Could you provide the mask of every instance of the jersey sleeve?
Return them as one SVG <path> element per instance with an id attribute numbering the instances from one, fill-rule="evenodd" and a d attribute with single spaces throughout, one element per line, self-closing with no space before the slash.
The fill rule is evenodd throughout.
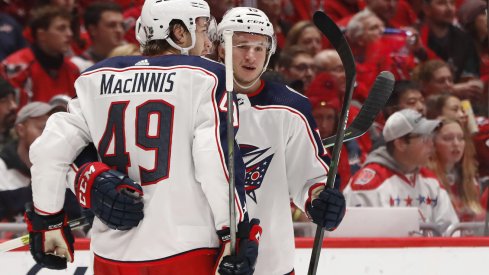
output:
<path id="1" fill-rule="evenodd" d="M 325 151 L 318 132 L 314 130 L 315 125 L 310 112 L 310 107 L 304 111 L 300 112 L 295 110 L 294 122 L 291 128 L 290 138 L 286 146 L 287 177 L 289 180 L 289 191 L 294 202 L 298 207 L 304 210 L 307 202 L 311 200 L 310 190 L 315 186 L 325 184 L 328 171 L 328 166 L 325 160 L 326 156 Z"/>
<path id="2" fill-rule="evenodd" d="M 66 189 L 68 187 L 73 190 L 73 182 L 67 182 L 67 174 L 71 165 L 75 159 L 91 140 L 86 122 L 82 114 L 78 100 L 75 99 L 70 102 L 69 108 L 70 112 L 59 112 L 52 115 L 48 120 L 45 128 L 41 136 L 31 145 L 29 154 L 32 165 L 31 169 L 32 177 L 32 188 L 34 205 L 38 211 L 48 214 L 56 213 L 60 211 L 63 207 Z"/>
<path id="3" fill-rule="evenodd" d="M 226 94 L 223 88 L 212 83 L 208 88 L 211 92 L 207 93 L 202 97 L 197 114 L 193 143 L 193 156 L 197 181 L 200 182 L 204 193 L 209 203 L 214 216 L 216 230 L 229 226 L 229 188 L 228 181 L 229 175 L 227 163 L 228 145 L 227 140 L 226 109 L 222 107 L 222 102 L 226 100 Z M 236 141 L 234 147 L 235 166 L 236 198 L 235 202 L 237 217 L 237 223 L 245 219 L 244 176 L 245 172 L 244 163 L 242 159 Z M 238 129 L 238 125 L 235 125 L 235 135 Z"/>

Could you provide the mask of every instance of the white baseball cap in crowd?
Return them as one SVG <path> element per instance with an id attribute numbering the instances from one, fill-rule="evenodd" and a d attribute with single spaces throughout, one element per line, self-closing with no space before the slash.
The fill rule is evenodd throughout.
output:
<path id="1" fill-rule="evenodd" d="M 56 106 L 51 105 L 47 103 L 41 102 L 32 102 L 19 109 L 21 110 L 17 113 L 17 117 L 15 123 L 16 124 L 17 124 L 21 123 L 30 118 L 34 118 L 42 116 L 51 113 Z"/>
<path id="2" fill-rule="evenodd" d="M 387 120 L 384 127 L 383 132 L 384 140 L 387 142 L 397 139 L 411 133 L 413 134 L 428 135 L 432 133 L 437 128 L 440 123 L 440 120 L 430 120 L 423 117 L 423 115 L 416 111 L 411 109 L 403 109 L 392 114 Z"/>

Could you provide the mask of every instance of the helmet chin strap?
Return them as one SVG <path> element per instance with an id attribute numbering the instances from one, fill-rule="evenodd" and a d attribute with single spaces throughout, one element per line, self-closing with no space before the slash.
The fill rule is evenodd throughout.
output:
<path id="1" fill-rule="evenodd" d="M 237 79 L 233 76 L 234 80 L 234 83 L 240 88 L 244 90 L 247 90 L 257 83 L 258 79 L 259 81 L 262 75 L 266 70 L 268 66 L 271 57 L 271 53 L 268 53 L 268 57 L 266 62 L 263 67 L 262 71 L 259 75 L 251 84 L 246 86 L 239 83 Z"/>
<path id="2" fill-rule="evenodd" d="M 180 50 L 180 53 L 183 55 L 189 55 L 189 49 L 190 51 L 193 47 L 194 48 L 196 40 L 195 37 L 195 30 L 194 32 L 190 32 L 192 44 L 188 47 L 184 48 L 178 45 L 168 36 L 168 38 L 166 38 L 166 41 L 174 48 Z"/>

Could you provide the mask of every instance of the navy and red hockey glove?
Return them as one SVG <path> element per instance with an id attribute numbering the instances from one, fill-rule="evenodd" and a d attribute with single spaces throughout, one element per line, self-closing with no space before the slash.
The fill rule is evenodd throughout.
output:
<path id="1" fill-rule="evenodd" d="M 306 211 L 312 221 L 328 231 L 333 231 L 339 226 L 345 214 L 346 206 L 345 196 L 339 190 L 328 188 L 324 189 L 324 185 L 321 184 L 315 187 L 312 187 L 310 191 L 310 199 L 313 201 L 306 203 Z"/>
<path id="2" fill-rule="evenodd" d="M 27 204 L 24 218 L 26 222 L 29 233 L 29 241 L 30 251 L 35 261 L 43 267 L 60 270 L 61 269 L 67 269 L 67 262 L 73 262 L 74 258 L 74 246 L 73 248 L 74 239 L 65 214 L 63 211 L 53 215 L 41 215 L 36 213 L 33 207 L 32 203 Z"/>
<path id="3" fill-rule="evenodd" d="M 259 240 L 262 233 L 262 230 L 259 219 L 253 219 L 249 222 L 242 222 L 238 224 L 236 252 L 234 256 L 230 256 L 230 229 L 228 228 L 217 231 L 220 241 L 220 251 L 216 265 L 216 269 L 218 270 L 218 274 L 225 275 L 253 275 L 256 262 L 258 256 Z"/>
<path id="4" fill-rule="evenodd" d="M 78 171 L 75 180 L 75 186 L 76 196 L 81 206 L 91 210 L 100 220 L 110 228 L 120 230 L 128 230 L 137 226 L 144 216 L 143 209 L 144 207 L 142 199 L 143 191 L 140 185 L 126 175 L 115 170 L 111 170 L 106 164 L 99 162 L 91 162 L 83 165 Z"/>

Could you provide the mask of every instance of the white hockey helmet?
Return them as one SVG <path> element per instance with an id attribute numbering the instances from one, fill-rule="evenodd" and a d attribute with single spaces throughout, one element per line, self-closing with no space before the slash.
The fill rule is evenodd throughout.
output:
<path id="1" fill-rule="evenodd" d="M 224 15 L 221 22 L 218 25 L 218 35 L 221 43 L 223 43 L 223 34 L 224 30 L 231 30 L 235 32 L 242 32 L 265 35 L 270 38 L 269 52 L 270 56 L 274 54 L 276 50 L 277 44 L 273 26 L 266 14 L 262 11 L 258 9 L 249 7 L 236 7 L 227 11 Z"/>
<path id="2" fill-rule="evenodd" d="M 202 0 L 146 0 L 142 8 L 141 14 L 136 23 L 136 37 L 140 44 L 144 46 L 148 41 L 165 39 L 173 47 L 180 50 L 182 54 L 188 54 L 188 51 L 194 47 L 196 38 L 195 39 L 196 22 L 197 18 L 202 17 L 210 18 L 210 8 L 206 1 Z M 192 41 L 191 46 L 184 48 L 177 45 L 170 37 L 170 24 L 172 20 L 181 20 L 188 30 L 190 32 Z"/>

